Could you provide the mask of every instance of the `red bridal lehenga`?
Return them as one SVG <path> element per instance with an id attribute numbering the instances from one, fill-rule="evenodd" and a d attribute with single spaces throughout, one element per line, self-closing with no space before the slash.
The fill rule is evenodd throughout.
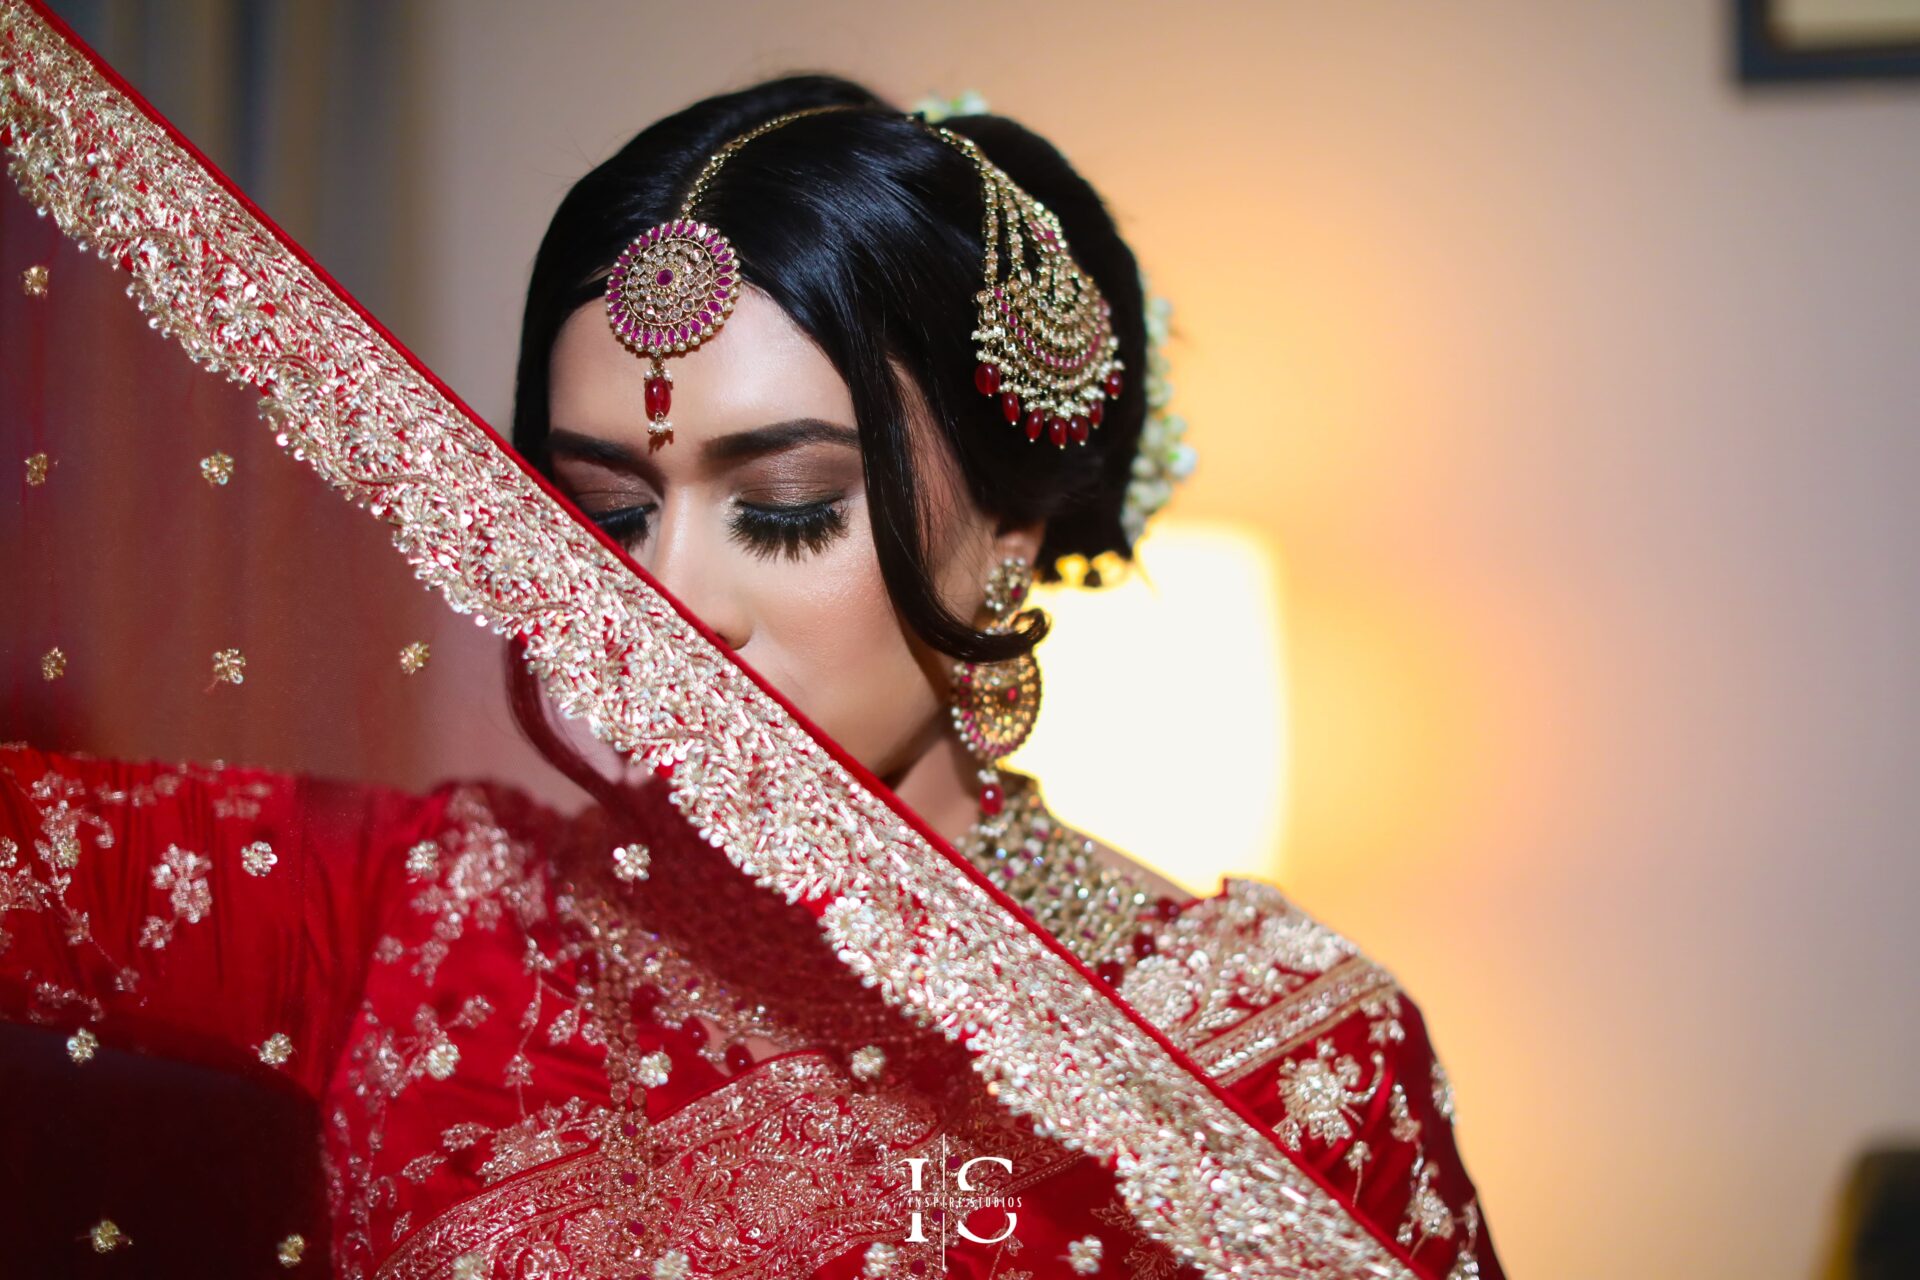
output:
<path id="1" fill-rule="evenodd" d="M 6 1275 L 461 1277 L 1492 1277 L 1501 1274 L 1453 1136 L 1450 1092 L 1416 1007 L 1387 973 L 1259 880 L 1227 878 L 1213 896 L 1175 904 L 1089 857 L 1020 778 L 998 823 L 953 850 L 740 663 L 557 495 L 58 22 L 28 0 L 0 0 L 0 132 L 13 180 L 0 198 L 0 349 L 8 498 L 0 510 L 5 722 L 0 728 L 0 1242 Z M 506 710 L 509 670 L 524 701 L 554 708 L 546 751 L 532 750 Z"/>

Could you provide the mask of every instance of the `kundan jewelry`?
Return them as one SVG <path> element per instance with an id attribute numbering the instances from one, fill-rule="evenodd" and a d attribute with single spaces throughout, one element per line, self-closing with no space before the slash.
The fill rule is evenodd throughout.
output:
<path id="1" fill-rule="evenodd" d="M 833 105 L 805 109 L 774 117 L 727 142 L 707 160 L 682 202 L 675 218 L 648 228 L 624 248 L 607 280 L 606 305 L 612 329 L 629 348 L 651 361 L 643 392 L 650 436 L 661 437 L 671 433 L 671 377 L 661 360 L 694 350 L 718 331 L 736 304 L 740 293 L 739 261 L 729 240 L 718 230 L 691 217 L 691 212 L 724 162 L 744 145 L 796 119 L 850 107 Z"/>
<path id="2" fill-rule="evenodd" d="M 930 131 L 966 155 L 981 176 L 984 194 L 982 287 L 977 294 L 975 388 L 995 400 L 1002 415 L 1035 442 L 1044 435 L 1056 447 L 1086 443 L 1104 418 L 1106 400 L 1119 398 L 1124 382 L 1110 305 L 1072 257 L 1058 217 L 991 162 L 972 139 L 943 126 L 927 125 Z M 796 119 L 854 107 L 837 103 L 779 115 L 728 141 L 709 158 L 671 220 L 650 227 L 625 246 L 608 277 L 605 299 L 610 325 L 625 345 L 651 362 L 643 390 L 650 435 L 664 436 L 671 432 L 672 379 L 662 360 L 694 350 L 718 332 L 740 298 L 740 261 L 725 234 L 691 215 L 723 163 L 746 144 Z"/>
<path id="3" fill-rule="evenodd" d="M 1046 437 L 1052 445 L 1085 444 L 1104 418 L 1106 400 L 1120 397 L 1124 379 L 1108 301 L 1072 257 L 1057 216 L 989 160 L 973 140 L 941 125 L 929 127 L 970 159 L 982 177 L 985 195 L 983 287 L 978 295 L 976 390 L 995 399 L 1006 422 L 1021 426 L 1030 442 Z"/>
<path id="4" fill-rule="evenodd" d="M 1006 795 L 995 763 L 1018 748 L 1031 733 L 1039 708 L 1042 689 L 1040 667 L 1030 652 L 1000 663 L 954 663 L 951 717 L 961 739 L 981 766 L 979 774 L 981 810 L 990 817 L 1001 812 Z M 990 618 L 985 629 L 995 633 L 1009 632 L 1031 588 L 1034 574 L 1028 561 L 1012 557 L 1002 560 L 989 574 L 983 605 Z"/>
<path id="5" fill-rule="evenodd" d="M 1176 485 L 1192 474 L 1196 460 L 1194 448 L 1183 439 L 1188 426 L 1184 418 L 1169 411 L 1172 390 L 1167 380 L 1168 364 L 1164 351 L 1170 329 L 1171 307 L 1167 300 L 1155 294 L 1143 274 L 1140 283 L 1146 303 L 1145 319 L 1147 334 L 1145 369 L 1134 375 L 1142 377 L 1146 403 L 1145 419 L 1130 471 L 1131 478 L 1124 500 L 1121 520 L 1129 545 L 1139 542 L 1148 521 L 1169 501 Z M 928 96 L 915 104 L 913 114 L 928 124 L 939 124 L 956 116 L 985 115 L 992 110 L 982 94 L 969 90 L 952 97 Z M 1084 580 L 1087 586 L 1095 585 L 1091 574 Z"/>

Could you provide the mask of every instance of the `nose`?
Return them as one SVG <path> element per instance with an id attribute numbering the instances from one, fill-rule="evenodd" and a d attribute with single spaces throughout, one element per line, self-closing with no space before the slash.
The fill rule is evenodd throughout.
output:
<path id="1" fill-rule="evenodd" d="M 655 536 L 649 540 L 648 554 L 641 563 L 662 587 L 710 629 L 723 648 L 736 650 L 744 646 L 751 632 L 746 611 L 728 571 L 723 539 L 709 536 L 696 513 L 685 503 L 668 503 L 661 514 Z"/>

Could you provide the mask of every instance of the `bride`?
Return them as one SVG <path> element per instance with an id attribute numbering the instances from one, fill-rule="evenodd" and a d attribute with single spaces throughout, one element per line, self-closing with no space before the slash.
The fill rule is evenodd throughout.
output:
<path id="1" fill-rule="evenodd" d="M 311 1104 L 318 1202 L 269 1189 L 246 1209 L 191 1190 L 129 1132 L 106 1141 L 149 1181 L 89 1180 L 8 1236 L 50 1272 L 95 1249 L 149 1274 L 208 1270 L 212 1247 L 251 1265 L 352 1276 L 1499 1276 L 1500 1267 L 1452 1133 L 1452 1097 L 1417 1008 L 1386 972 L 1264 882 L 1230 878 L 1204 899 L 1053 818 L 1036 781 L 999 765 L 1030 729 L 1042 688 L 1030 584 L 1119 573 L 1185 460 L 1154 396 L 1145 306 L 1133 257 L 1092 188 L 1043 140 L 997 115 L 909 116 L 845 80 L 793 77 L 702 101 L 649 127 L 572 188 L 541 243 L 526 301 L 510 451 L 45 10 L 0 0 L 0 132 L 22 193 L 72 244 L 37 241 L 27 204 L 6 193 L 6 415 L 27 470 L 10 523 L 8 657 L 18 689 L 0 767 L 0 1016 L 52 1038 L 77 1112 L 102 1105 L 119 1053 L 189 1064 Z M 378 585 L 394 557 L 363 537 L 368 512 L 385 522 L 416 577 L 507 642 L 464 628 L 391 649 L 412 616 Z M 253 545 L 262 519 L 291 509 L 325 546 L 339 593 L 276 577 Z M 512 770 L 486 767 L 480 688 L 431 682 L 506 660 L 511 714 L 538 753 Z M 91 540 L 76 497 L 87 486 L 155 522 L 117 565 Z M 118 268 L 160 339 L 98 282 Z M 341 728 L 355 699 L 380 709 L 369 737 Z M 294 677 L 324 666 L 334 683 L 323 706 Z M 177 428 L 103 435 L 120 412 Z M 243 587 L 203 571 L 233 562 L 260 569 Z M 169 340 L 250 393 L 215 387 Z M 246 515 L 208 496 L 262 494 Z M 274 429 L 239 424 L 250 396 Z"/>

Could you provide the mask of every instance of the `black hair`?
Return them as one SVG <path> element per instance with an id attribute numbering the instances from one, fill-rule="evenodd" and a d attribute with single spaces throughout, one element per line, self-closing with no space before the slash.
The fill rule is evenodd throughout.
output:
<path id="1" fill-rule="evenodd" d="M 548 475 L 549 357 L 560 328 L 577 309 L 604 297 L 604 277 L 623 248 L 645 228 L 673 217 L 704 163 L 722 144 L 779 115 L 820 105 L 850 107 L 797 119 L 756 139 L 728 159 L 690 213 L 728 236 L 738 252 L 744 281 L 761 289 L 815 342 L 850 388 L 862 445 L 866 492 L 883 580 L 899 614 L 931 648 L 967 661 L 1001 661 L 1031 649 L 1044 632 L 1044 618 L 1030 613 L 1021 629 L 999 634 L 978 630 L 944 605 L 931 572 L 929 486 L 915 471 L 907 413 L 896 369 L 912 379 L 975 504 L 1008 526 L 1046 520 L 1036 571 L 1043 581 L 1057 580 L 1056 559 L 1132 553 L 1120 514 L 1146 409 L 1144 305 L 1136 262 L 1099 196 L 1050 143 L 1010 120 L 992 115 L 957 116 L 941 123 L 973 139 L 991 160 L 1058 216 L 1075 259 L 1108 299 L 1125 373 L 1122 391 L 1086 444 L 1057 448 L 1005 422 L 995 401 L 974 389 L 976 293 L 981 288 L 983 196 L 979 173 L 961 151 L 864 87 L 836 76 L 790 76 L 700 101 L 648 127 L 572 186 L 549 225 L 534 262 L 522 326 L 512 430 L 516 447 Z"/>

